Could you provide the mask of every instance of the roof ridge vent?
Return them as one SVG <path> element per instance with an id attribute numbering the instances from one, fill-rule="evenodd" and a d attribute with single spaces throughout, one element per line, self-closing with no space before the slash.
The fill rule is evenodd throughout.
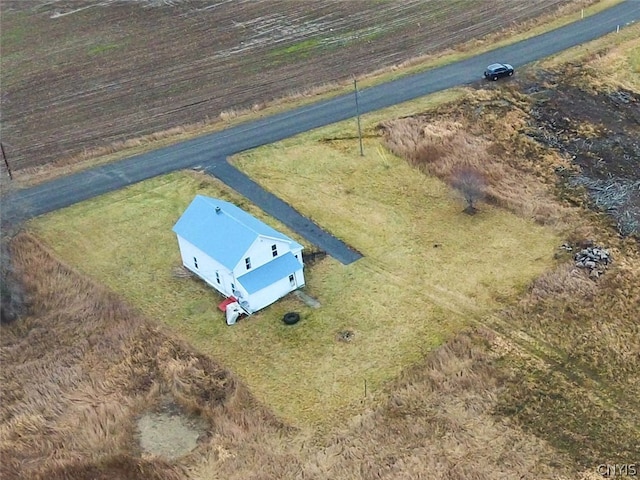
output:
<path id="1" fill-rule="evenodd" d="M 221 212 L 221 210 L 220 206 L 216 206 L 215 208 L 215 212 L 218 214 L 222 213 Z"/>

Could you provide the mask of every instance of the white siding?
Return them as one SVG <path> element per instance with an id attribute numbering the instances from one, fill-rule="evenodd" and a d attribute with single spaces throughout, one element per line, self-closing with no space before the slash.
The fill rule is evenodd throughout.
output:
<path id="1" fill-rule="evenodd" d="M 234 276 L 239 277 L 247 272 L 245 261 L 245 258 L 249 257 L 251 261 L 251 271 L 269 262 L 275 258 L 272 254 L 272 245 L 276 245 L 278 256 L 279 257 L 290 251 L 290 246 L 289 242 L 264 236 L 259 236 L 249 248 L 233 270 Z"/>
<path id="2" fill-rule="evenodd" d="M 248 297 L 249 307 L 251 313 L 255 312 L 273 303 L 290 292 L 304 286 L 304 278 L 302 269 L 294 273 L 294 276 L 296 280 L 295 284 L 292 286 L 289 279 L 289 275 L 254 293 Z"/>
<path id="3" fill-rule="evenodd" d="M 294 273 L 296 281 L 296 287 L 294 288 L 300 288 L 304 286 L 305 284 L 305 280 L 303 270 L 302 268 Z"/>
<path id="4" fill-rule="evenodd" d="M 232 295 L 231 289 L 231 285 L 234 281 L 232 273 L 221 264 L 181 237 L 177 236 L 182 259 L 184 266 L 226 296 Z M 216 279 L 216 271 L 221 279 L 219 284 Z M 197 259 L 197 268 L 193 259 Z"/>
<path id="5" fill-rule="evenodd" d="M 248 299 L 251 311 L 254 312 L 259 310 L 271 304 L 291 291 L 291 289 L 288 276 L 253 294 Z"/>
<path id="6" fill-rule="evenodd" d="M 298 260 L 301 266 L 305 265 L 303 263 L 302 248 L 297 248 L 296 250 L 292 249 L 291 252 Z M 303 282 L 302 282 L 303 284 L 305 283 Z"/>
<path id="7" fill-rule="evenodd" d="M 249 303 L 248 311 L 253 313 L 273 303 L 290 292 L 305 285 L 303 270 L 302 253 L 301 249 L 291 250 L 288 242 L 267 237 L 258 237 L 232 272 L 220 263 L 207 255 L 182 237 L 177 236 L 182 259 L 184 266 L 221 293 L 226 297 L 233 295 L 232 283 L 242 299 Z M 250 296 L 239 282 L 235 281 L 235 277 L 246 273 L 245 258 L 251 257 L 251 271 L 273 260 L 272 247 L 275 243 L 279 257 L 291 251 L 293 255 L 297 255 L 301 268 L 294 273 L 295 281 L 292 286 L 288 275 Z M 219 284 L 216 279 L 216 271 L 221 279 Z M 197 261 L 197 268 L 194 261 L 194 257 Z"/>

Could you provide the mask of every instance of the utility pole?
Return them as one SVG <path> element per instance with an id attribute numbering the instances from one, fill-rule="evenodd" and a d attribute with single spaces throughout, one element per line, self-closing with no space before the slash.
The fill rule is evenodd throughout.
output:
<path id="1" fill-rule="evenodd" d="M 1 141 L 0 143 L 0 148 L 4 162 L 6 166 L 9 177 L 11 180 L 13 179 L 12 174 L 5 151 L 4 146 Z"/>
<path id="2" fill-rule="evenodd" d="M 355 75 L 353 78 L 354 85 L 355 101 L 357 121 L 360 152 L 360 156 L 364 156 L 363 147 L 360 116 L 359 108 L 358 95 L 357 81 Z"/>

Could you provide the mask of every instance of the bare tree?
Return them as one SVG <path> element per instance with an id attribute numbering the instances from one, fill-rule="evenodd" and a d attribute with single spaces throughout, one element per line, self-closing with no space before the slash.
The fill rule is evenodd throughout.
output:
<path id="1" fill-rule="evenodd" d="M 485 194 L 485 182 L 481 173 L 476 169 L 472 167 L 467 167 L 460 169 L 452 175 L 451 184 L 457 191 L 461 193 L 465 200 L 467 205 L 464 211 L 469 214 L 473 214 L 477 211 L 476 206 L 477 202 L 481 200 Z"/>

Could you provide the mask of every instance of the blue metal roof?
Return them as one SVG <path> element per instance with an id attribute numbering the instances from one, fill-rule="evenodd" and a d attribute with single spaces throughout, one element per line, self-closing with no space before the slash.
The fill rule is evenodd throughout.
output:
<path id="1" fill-rule="evenodd" d="M 288 276 L 303 268 L 299 261 L 295 257 L 292 253 L 289 252 L 263 265 L 240 276 L 236 279 L 246 290 L 250 295 L 270 285 L 275 282 Z"/>
<path id="2" fill-rule="evenodd" d="M 239 263 L 253 242 L 260 236 L 266 236 L 290 242 L 293 249 L 302 248 L 300 244 L 257 219 L 229 202 L 200 195 L 197 195 L 174 226 L 173 231 L 190 243 L 231 270 Z"/>

